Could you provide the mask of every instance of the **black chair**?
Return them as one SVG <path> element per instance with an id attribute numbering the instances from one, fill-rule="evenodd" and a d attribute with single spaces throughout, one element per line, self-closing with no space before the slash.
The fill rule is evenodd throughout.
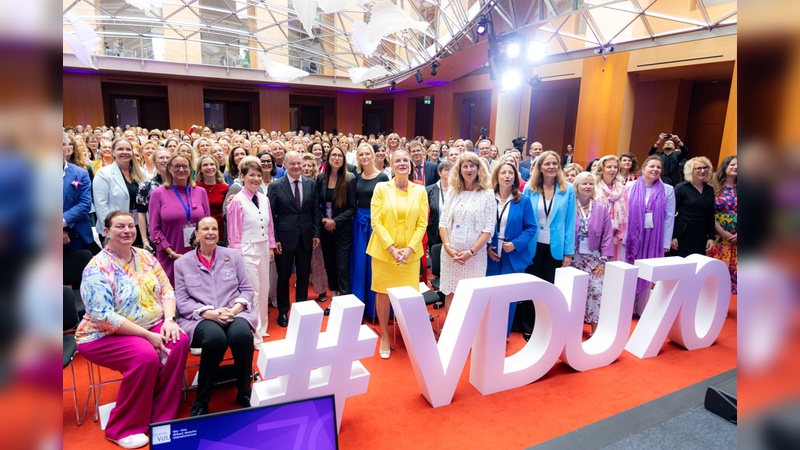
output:
<path id="1" fill-rule="evenodd" d="M 75 308 L 80 318 L 85 312 L 85 307 L 80 296 L 80 286 L 82 278 L 82 273 L 85 268 L 93 257 L 92 253 L 88 250 L 65 250 L 63 256 L 63 284 L 72 288 L 74 292 L 75 304 Z"/>
<path id="2" fill-rule="evenodd" d="M 81 414 L 79 410 L 77 395 L 74 362 L 74 357 L 77 352 L 77 348 L 74 333 L 75 329 L 80 321 L 78 314 L 75 308 L 75 301 L 72 288 L 68 286 L 63 286 L 63 369 L 70 365 L 72 376 L 72 387 L 63 390 L 66 391 L 72 391 L 77 424 L 80 426 L 84 423 L 90 396 L 88 391 L 83 413 Z"/>

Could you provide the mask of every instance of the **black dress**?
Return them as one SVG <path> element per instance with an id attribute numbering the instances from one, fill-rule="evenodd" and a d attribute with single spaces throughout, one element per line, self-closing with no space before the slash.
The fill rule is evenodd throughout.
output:
<path id="1" fill-rule="evenodd" d="M 691 254 L 704 254 L 707 240 L 715 238 L 714 217 L 715 212 L 714 205 L 714 189 L 704 182 L 702 194 L 688 181 L 684 181 L 675 186 L 676 212 L 673 237 L 678 239 L 678 245 L 677 256 L 687 256 Z"/>

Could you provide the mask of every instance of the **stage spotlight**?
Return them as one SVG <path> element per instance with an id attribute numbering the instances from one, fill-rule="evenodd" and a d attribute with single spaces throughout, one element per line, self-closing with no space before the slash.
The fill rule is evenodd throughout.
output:
<path id="1" fill-rule="evenodd" d="M 520 69 L 508 69 L 503 75 L 501 82 L 501 87 L 504 92 L 512 91 L 519 87 L 522 80 L 522 75 Z"/>
<path id="2" fill-rule="evenodd" d="M 488 20 L 485 16 L 481 18 L 477 24 L 476 29 L 476 33 L 480 36 L 482 36 L 486 34 L 489 28 L 489 22 Z"/>
<path id="3" fill-rule="evenodd" d="M 391 81 L 390 86 L 390 91 L 395 91 L 396 87 L 396 81 Z"/>
<path id="4" fill-rule="evenodd" d="M 436 76 L 437 74 L 437 69 L 439 66 L 439 65 L 435 60 L 431 65 L 431 76 Z"/>
<path id="5" fill-rule="evenodd" d="M 510 42 L 506 48 L 506 53 L 509 58 L 515 58 L 519 55 L 521 50 L 520 45 L 518 42 Z"/>
<path id="6" fill-rule="evenodd" d="M 542 81 L 539 75 L 535 75 L 529 79 L 528 82 L 530 86 L 534 89 L 541 84 Z"/>
<path id="7" fill-rule="evenodd" d="M 527 52 L 527 57 L 529 62 L 535 62 L 541 60 L 545 56 L 547 51 L 546 44 L 542 42 L 538 41 L 532 41 L 528 43 Z"/>
<path id="8" fill-rule="evenodd" d="M 417 70 L 416 75 L 415 73 L 415 78 L 418 83 L 422 83 L 423 82 L 423 78 L 420 70 Z"/>

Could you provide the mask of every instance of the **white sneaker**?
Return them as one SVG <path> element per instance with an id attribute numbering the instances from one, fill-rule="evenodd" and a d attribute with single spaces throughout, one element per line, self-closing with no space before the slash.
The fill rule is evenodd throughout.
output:
<path id="1" fill-rule="evenodd" d="M 149 443 L 149 439 L 146 434 L 141 433 L 131 435 L 119 440 L 116 440 L 108 438 L 111 441 L 123 448 L 130 449 L 140 448 L 145 446 Z"/>
<path id="2" fill-rule="evenodd" d="M 200 356 L 202 353 L 202 348 L 195 348 L 191 347 L 190 350 L 191 355 L 198 356 Z"/>
<path id="3" fill-rule="evenodd" d="M 275 297 L 269 299 L 269 303 L 273 308 L 277 308 L 277 298 L 273 298 Z"/>

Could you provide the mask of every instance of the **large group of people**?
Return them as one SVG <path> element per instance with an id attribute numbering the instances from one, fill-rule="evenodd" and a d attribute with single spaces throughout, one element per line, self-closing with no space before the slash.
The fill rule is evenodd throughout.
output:
<path id="1" fill-rule="evenodd" d="M 417 289 L 429 279 L 425 263 L 435 245 L 441 262 L 440 287 L 446 316 L 460 280 L 490 275 L 526 272 L 553 283 L 557 268 L 571 266 L 590 274 L 585 315 L 589 337 L 597 328 L 605 263 L 675 255 L 706 254 L 726 262 L 736 294 L 737 227 L 736 156 L 724 158 L 716 174 L 708 157 L 692 157 L 678 136 L 662 133 L 640 166 L 634 153 L 601 156 L 584 167 L 577 162 L 571 144 L 562 155 L 534 140 L 527 149 L 524 138 L 503 151 L 491 140 L 405 138 L 393 133 L 385 136 L 298 132 L 214 130 L 196 126 L 186 131 L 67 126 L 64 135 L 64 250 L 89 250 L 95 255 L 84 271 L 81 292 L 87 311 L 76 333 L 80 351 L 89 361 L 124 373 L 105 436 L 127 449 L 145 445 L 147 423 L 175 418 L 187 352 L 201 354 L 197 394 L 190 415 L 208 414 L 214 375 L 228 347 L 233 354 L 239 405 L 249 406 L 253 353 L 268 336 L 269 306 L 277 307 L 277 325 L 287 327 L 291 302 L 310 299 L 325 303 L 330 297 L 352 293 L 365 303 L 365 316 L 379 319 L 379 357 L 391 358 L 389 288 L 407 286 Z M 508 328 L 529 340 L 537 318 L 533 301 L 510 305 Z M 651 284 L 638 281 L 634 315 L 643 313 Z"/>

